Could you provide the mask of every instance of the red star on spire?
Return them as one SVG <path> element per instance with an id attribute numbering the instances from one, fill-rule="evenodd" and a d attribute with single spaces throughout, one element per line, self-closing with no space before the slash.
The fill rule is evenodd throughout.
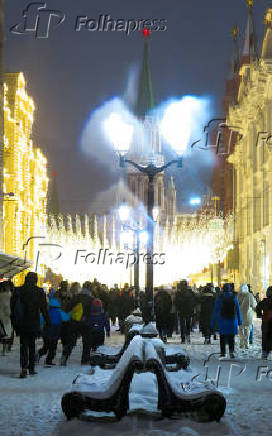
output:
<path id="1" fill-rule="evenodd" d="M 142 32 L 144 37 L 146 38 L 150 36 L 151 32 L 151 30 L 146 27 L 142 30 Z"/>
<path id="2" fill-rule="evenodd" d="M 57 172 L 55 171 L 52 173 L 53 177 L 56 177 L 57 176 Z"/>

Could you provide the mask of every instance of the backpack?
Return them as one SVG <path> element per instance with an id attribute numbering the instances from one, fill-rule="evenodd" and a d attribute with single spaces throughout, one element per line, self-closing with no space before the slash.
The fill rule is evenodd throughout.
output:
<path id="1" fill-rule="evenodd" d="M 224 297 L 223 300 L 221 308 L 221 314 L 222 318 L 229 319 L 233 319 L 235 318 L 236 310 L 235 301 L 233 297 Z"/>
<path id="2" fill-rule="evenodd" d="M 82 320 L 83 314 L 83 306 L 81 302 L 79 302 L 72 308 L 71 315 L 71 319 L 75 321 L 80 322 Z"/>
<path id="3" fill-rule="evenodd" d="M 18 291 L 14 291 L 15 293 L 15 301 L 13 309 L 12 318 L 12 323 L 15 330 L 19 330 L 22 326 L 24 322 L 24 307 L 22 302 L 21 297 Z"/>

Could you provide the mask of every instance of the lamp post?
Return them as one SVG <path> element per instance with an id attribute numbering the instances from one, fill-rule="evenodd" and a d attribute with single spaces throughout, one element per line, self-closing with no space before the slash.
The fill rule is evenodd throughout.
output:
<path id="1" fill-rule="evenodd" d="M 147 230 L 148 234 L 147 249 L 147 257 L 146 284 L 146 291 L 147 297 L 150 307 L 152 307 L 152 316 L 153 314 L 153 261 L 154 239 L 154 219 L 153 215 L 154 207 L 154 179 L 156 175 L 162 172 L 173 164 L 176 163 L 179 169 L 182 167 L 182 158 L 180 157 L 172 160 L 163 166 L 157 167 L 151 162 L 146 166 L 142 166 L 129 159 L 125 158 L 126 157 L 120 153 L 120 167 L 124 168 L 126 164 L 130 164 L 148 177 L 148 187 L 147 210 L 148 217 Z"/>
<path id="2" fill-rule="evenodd" d="M 139 259 L 140 241 L 142 236 L 144 236 L 144 232 L 137 223 L 137 227 L 131 227 L 133 226 L 127 224 L 130 214 L 130 207 L 122 203 L 118 210 L 120 221 L 126 224 L 123 224 L 123 230 L 130 230 L 134 232 L 135 241 L 134 252 L 136 257 L 136 261 L 134 264 L 134 285 L 135 291 L 138 298 L 139 288 Z"/>
<path id="3" fill-rule="evenodd" d="M 190 119 L 192 112 L 191 101 L 187 100 L 178 104 L 171 105 L 171 110 L 166 111 L 161 124 L 161 130 L 166 140 L 176 152 L 178 157 L 172 160 L 163 166 L 157 167 L 151 159 L 147 166 L 143 166 L 127 158 L 127 154 L 132 141 L 135 128 L 138 126 L 134 119 L 127 113 L 112 113 L 104 122 L 104 130 L 120 157 L 120 167 L 124 168 L 126 164 L 129 164 L 148 177 L 148 187 L 147 210 L 148 219 L 147 228 L 148 235 L 146 261 L 147 265 L 146 274 L 146 292 L 151 318 L 153 313 L 153 256 L 154 234 L 154 218 L 153 214 L 154 204 L 154 179 L 156 175 L 162 172 L 176 162 L 178 168 L 182 168 L 182 157 L 179 156 L 185 151 L 190 137 L 189 133 L 190 129 Z"/>

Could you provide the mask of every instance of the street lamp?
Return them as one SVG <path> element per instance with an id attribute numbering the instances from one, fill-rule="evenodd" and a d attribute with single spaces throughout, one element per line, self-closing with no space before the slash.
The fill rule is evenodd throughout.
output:
<path id="1" fill-rule="evenodd" d="M 147 227 L 148 236 L 147 247 L 147 253 L 149 261 L 147 262 L 146 279 L 146 291 L 148 300 L 150 305 L 153 309 L 153 261 L 154 239 L 154 224 L 155 220 L 153 214 L 157 210 L 154 206 L 154 179 L 156 175 L 162 172 L 173 164 L 176 163 L 179 169 L 182 167 L 182 158 L 179 156 L 166 164 L 157 168 L 153 162 L 149 162 L 147 166 L 142 166 L 131 160 L 126 158 L 124 148 L 122 148 L 122 153 L 120 153 L 120 148 L 119 146 L 120 163 L 120 167 L 124 168 L 126 164 L 130 164 L 148 177 L 148 189 L 147 210 L 148 214 Z M 137 244 L 138 242 L 138 236 L 137 238 Z"/>
<path id="2" fill-rule="evenodd" d="M 148 194 L 147 207 L 148 217 L 147 228 L 148 236 L 147 251 L 148 257 L 151 261 L 147 262 L 146 286 L 146 290 L 148 295 L 148 300 L 153 302 L 153 257 L 154 235 L 154 219 L 153 215 L 154 205 L 154 179 L 156 175 L 162 172 L 173 164 L 176 163 L 179 169 L 182 167 L 182 158 L 180 157 L 172 160 L 166 164 L 157 168 L 154 163 L 150 162 L 147 166 L 142 166 L 120 154 L 120 167 L 125 167 L 125 164 L 130 164 L 148 177 Z"/>
<path id="3" fill-rule="evenodd" d="M 118 212 L 120 220 L 123 222 L 127 221 L 129 217 L 130 212 L 130 208 L 125 204 L 121 204 L 119 207 Z"/>
<path id="4" fill-rule="evenodd" d="M 126 164 L 130 164 L 140 172 L 147 176 L 148 182 L 147 215 L 148 213 L 147 226 L 148 237 L 147 244 L 147 255 L 148 259 L 146 273 L 146 291 L 149 304 L 153 311 L 153 258 L 154 236 L 154 226 L 156 211 L 154 207 L 154 180 L 157 174 L 161 173 L 167 168 L 176 163 L 178 168 L 182 167 L 182 155 L 186 149 L 190 140 L 190 135 L 192 128 L 192 114 L 196 104 L 193 98 L 187 97 L 177 104 L 175 102 L 168 107 L 161 121 L 160 130 L 168 144 L 175 150 L 177 157 L 164 165 L 156 167 L 155 159 L 150 158 L 147 165 L 140 165 L 128 158 L 128 151 L 134 134 L 135 121 L 128 118 L 122 118 L 118 113 L 112 113 L 104 123 L 104 127 L 107 134 L 116 151 L 119 153 L 120 163 L 120 167 L 124 168 Z"/>

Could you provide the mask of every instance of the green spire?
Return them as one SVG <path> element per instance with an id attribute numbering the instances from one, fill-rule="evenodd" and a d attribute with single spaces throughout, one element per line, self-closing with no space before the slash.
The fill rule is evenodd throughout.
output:
<path id="1" fill-rule="evenodd" d="M 139 82 L 138 95 L 135 111 L 135 115 L 139 117 L 143 117 L 147 114 L 149 110 L 153 108 L 155 104 L 154 101 L 152 82 L 150 65 L 147 38 L 148 35 L 145 35 L 144 44 L 144 53 L 143 57 L 142 68 Z"/>
<path id="2" fill-rule="evenodd" d="M 57 188 L 56 178 L 56 174 L 54 171 L 53 175 L 53 179 L 51 189 L 51 194 L 48 201 L 48 213 L 53 215 L 56 216 L 58 215 L 60 211 L 59 208 L 58 193 Z"/>

